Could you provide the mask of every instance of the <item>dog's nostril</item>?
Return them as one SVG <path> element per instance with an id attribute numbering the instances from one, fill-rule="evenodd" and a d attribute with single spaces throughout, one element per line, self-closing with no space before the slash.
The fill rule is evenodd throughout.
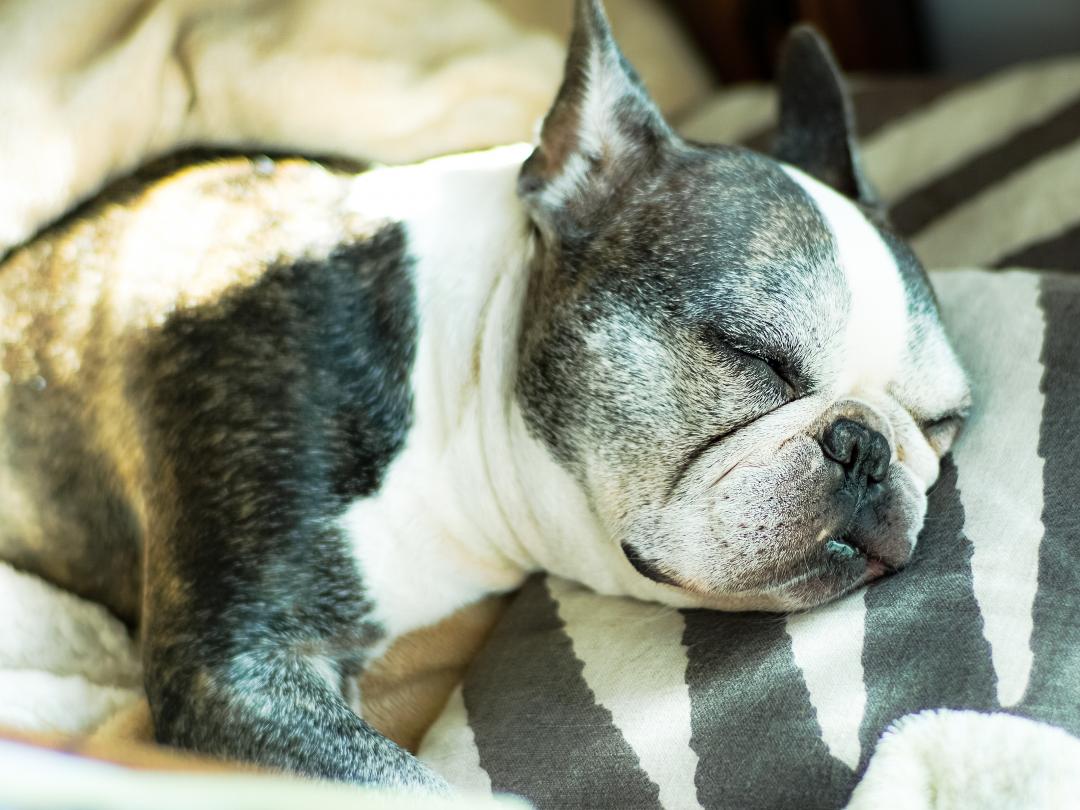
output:
<path id="1" fill-rule="evenodd" d="M 856 444 L 858 435 L 863 429 L 859 424 L 847 419 L 838 419 L 828 427 L 822 439 L 822 446 L 827 456 L 845 466 L 850 463 Z"/>
<path id="2" fill-rule="evenodd" d="M 891 450 L 887 440 L 880 432 L 870 431 L 871 435 L 867 473 L 871 482 L 879 483 L 885 480 L 891 458 Z"/>
<path id="3" fill-rule="evenodd" d="M 826 430 L 821 440 L 823 451 L 828 457 L 842 465 L 849 477 L 855 477 L 869 483 L 881 483 L 887 475 L 891 454 L 891 450 L 887 439 L 879 432 L 847 418 L 840 418 L 833 422 Z"/>

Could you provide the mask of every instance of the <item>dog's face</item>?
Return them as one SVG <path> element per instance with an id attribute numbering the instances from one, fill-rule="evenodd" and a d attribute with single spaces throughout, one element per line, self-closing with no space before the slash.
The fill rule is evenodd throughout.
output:
<path id="1" fill-rule="evenodd" d="M 880 223 L 854 150 L 848 102 L 828 52 L 812 32 L 798 31 L 790 40 L 781 74 L 781 123 L 775 160 L 746 150 L 686 143 L 670 131 L 617 50 L 597 2 L 580 2 L 564 85 L 544 124 L 540 145 L 523 169 L 519 188 L 538 231 L 521 343 L 517 394 L 529 428 L 583 488 L 604 529 L 642 576 L 699 596 L 705 604 L 773 609 L 801 608 L 825 601 L 908 561 L 924 518 L 927 492 L 959 427 L 969 398 L 964 376 L 946 339 L 925 274 L 910 250 Z"/>

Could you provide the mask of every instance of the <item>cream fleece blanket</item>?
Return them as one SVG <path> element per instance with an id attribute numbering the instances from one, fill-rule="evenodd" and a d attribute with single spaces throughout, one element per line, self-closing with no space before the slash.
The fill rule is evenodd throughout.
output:
<path id="1" fill-rule="evenodd" d="M 114 177 L 153 156 L 187 144 L 255 145 L 384 162 L 407 162 L 444 153 L 528 140 L 551 100 L 562 73 L 563 31 L 570 17 L 570 0 L 283 0 L 274 3 L 238 0 L 6 0 L 0 6 L 0 253 Z M 609 5 L 614 27 L 662 106 L 670 112 L 694 103 L 708 88 L 707 74 L 679 30 L 650 0 L 612 0 Z"/>
<path id="2" fill-rule="evenodd" d="M 568 18 L 568 0 L 285 0 L 281 3 L 241 2 L 241 0 L 8 0 L 0 5 L 0 253 L 141 161 L 189 143 L 285 148 L 389 163 L 528 138 L 549 103 L 562 69 L 561 29 Z M 125 629 L 107 612 L 0 564 L 0 727 L 86 735 L 110 721 L 114 734 L 142 701 L 137 651 Z M 852 807 L 902 806 L 911 808 L 1009 806 L 1007 799 L 1032 786 L 1051 799 L 1059 784 L 1042 784 L 1040 764 L 1080 759 L 1077 741 L 1036 723 L 1015 718 L 972 718 L 956 712 L 902 721 L 882 744 Z M 608 0 L 617 33 L 660 103 L 668 112 L 687 108 L 701 100 L 710 82 L 680 32 L 650 0 Z M 85 784 L 107 784 L 99 793 L 82 793 L 83 805 L 108 807 L 116 785 L 93 775 Z M 27 780 L 0 779 L 0 805 L 18 801 Z M 57 781 L 56 762 L 40 766 Z M 981 776 L 1015 774 L 1012 782 Z M 65 806 L 63 797 L 36 806 Z M 896 779 L 909 786 L 896 792 Z"/>

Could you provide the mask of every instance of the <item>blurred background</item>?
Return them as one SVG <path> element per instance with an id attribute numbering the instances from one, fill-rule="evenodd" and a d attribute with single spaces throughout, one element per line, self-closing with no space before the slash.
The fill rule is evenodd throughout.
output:
<path id="1" fill-rule="evenodd" d="M 783 33 L 796 21 L 810 21 L 826 34 L 846 70 L 865 72 L 946 72 L 959 76 L 974 76 L 1017 61 L 1080 51 L 1080 0 L 712 0 L 668 0 L 721 80 L 770 79 Z"/>

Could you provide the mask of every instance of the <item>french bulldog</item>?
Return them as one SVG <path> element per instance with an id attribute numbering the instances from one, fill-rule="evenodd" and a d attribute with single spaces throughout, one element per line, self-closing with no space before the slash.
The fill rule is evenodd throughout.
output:
<path id="1" fill-rule="evenodd" d="M 915 547 L 930 488 L 968 407 L 969 393 L 920 262 L 887 225 L 859 163 L 848 98 L 831 55 L 813 31 L 797 29 L 786 46 L 780 77 L 781 113 L 774 155 L 686 141 L 665 122 L 615 43 L 598 0 L 579 0 L 563 83 L 534 146 L 514 146 L 400 167 L 356 171 L 300 159 L 232 158 L 137 176 L 80 209 L 7 257 L 0 269 L 0 542 L 4 559 L 106 605 L 139 628 L 147 693 L 159 742 L 275 769 L 354 783 L 441 788 L 440 777 L 373 729 L 354 711 L 353 677 L 396 639 L 490 593 L 510 591 L 539 569 L 577 580 L 602 593 L 719 610 L 799 610 L 826 602 L 904 565 Z"/>

